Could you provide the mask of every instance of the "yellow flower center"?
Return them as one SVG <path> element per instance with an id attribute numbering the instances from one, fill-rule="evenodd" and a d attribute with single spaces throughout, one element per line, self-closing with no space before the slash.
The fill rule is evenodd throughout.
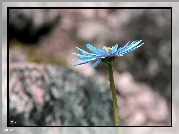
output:
<path id="1" fill-rule="evenodd" d="M 106 48 L 106 52 L 108 52 L 109 48 L 111 51 L 114 47 L 113 45 L 112 47 L 108 47 Z"/>

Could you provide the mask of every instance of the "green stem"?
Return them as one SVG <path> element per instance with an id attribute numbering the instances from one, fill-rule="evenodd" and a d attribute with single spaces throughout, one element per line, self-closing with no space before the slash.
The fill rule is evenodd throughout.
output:
<path id="1" fill-rule="evenodd" d="M 120 122 L 118 114 L 118 108 L 116 94 L 116 89 L 115 88 L 113 75 L 112 64 L 108 64 L 109 77 L 110 85 L 110 86 L 112 93 L 113 104 L 114 112 L 115 126 L 120 126 Z"/>

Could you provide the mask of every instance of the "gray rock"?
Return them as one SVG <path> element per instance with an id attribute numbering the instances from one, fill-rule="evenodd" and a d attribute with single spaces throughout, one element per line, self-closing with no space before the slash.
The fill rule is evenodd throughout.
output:
<path id="1" fill-rule="evenodd" d="M 20 64 L 11 64 L 9 74 L 9 121 L 13 120 L 17 122 L 16 124 L 10 123 L 13 126 L 78 126 L 114 126 L 113 111 L 111 93 L 104 83 L 100 82 L 97 78 L 91 77 L 85 77 L 74 71 L 70 69 L 63 67 L 47 65 L 47 66 L 32 64 L 18 63 Z"/>
<path id="2" fill-rule="evenodd" d="M 9 38 L 10 40 L 15 38 L 16 39 L 22 42 L 31 44 L 36 43 L 37 43 L 42 36 L 49 33 L 54 26 L 59 22 L 60 17 L 58 13 L 57 9 L 52 10 L 44 9 L 9 9 Z"/>

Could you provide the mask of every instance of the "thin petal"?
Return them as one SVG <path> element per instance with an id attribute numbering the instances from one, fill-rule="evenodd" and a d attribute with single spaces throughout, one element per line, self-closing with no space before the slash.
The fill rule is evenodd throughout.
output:
<path id="1" fill-rule="evenodd" d="M 79 60 L 79 58 L 74 58 L 71 60 Z"/>
<path id="2" fill-rule="evenodd" d="M 85 55 L 75 53 L 71 53 L 77 56 L 83 56 Z"/>
<path id="3" fill-rule="evenodd" d="M 81 51 L 82 54 L 87 55 L 91 55 L 91 53 L 85 52 L 87 51 L 80 49 L 82 48 L 76 47 L 79 51 Z"/>
<path id="4" fill-rule="evenodd" d="M 80 57 L 79 60 L 84 60 L 84 61 L 92 59 L 97 59 L 99 57 L 94 56 L 90 57 L 86 57 L 84 56 L 85 57 Z"/>
<path id="5" fill-rule="evenodd" d="M 122 51 L 128 48 L 128 45 L 130 41 L 125 45 L 126 46 L 121 47 L 120 51 Z"/>
<path id="6" fill-rule="evenodd" d="M 102 49 L 101 54 L 103 57 L 107 57 L 107 54 L 106 50 Z"/>
<path id="7" fill-rule="evenodd" d="M 75 53 L 71 53 L 77 56 L 84 57 L 84 56 L 87 57 L 98 56 L 96 54 L 84 55 Z"/>
<path id="8" fill-rule="evenodd" d="M 86 44 L 87 48 L 91 50 L 93 52 L 99 55 L 101 55 L 101 50 L 100 49 L 93 46 L 89 44 Z"/>
<path id="9" fill-rule="evenodd" d="M 112 50 L 112 55 L 116 53 L 118 46 L 118 44 L 116 44 Z"/>
<path id="10" fill-rule="evenodd" d="M 100 60 L 96 61 L 92 66 L 93 68 L 100 64 L 102 61 Z"/>
<path id="11" fill-rule="evenodd" d="M 112 50 L 108 49 L 108 50 L 107 54 L 111 56 L 112 54 Z"/>
<path id="12" fill-rule="evenodd" d="M 140 44 L 140 42 L 143 40 L 136 41 L 138 40 L 134 41 L 133 41 L 126 50 L 128 50 L 135 47 Z"/>
<path id="13" fill-rule="evenodd" d="M 106 52 L 106 48 L 108 47 L 104 46 L 103 47 L 103 48 Z"/>
<path id="14" fill-rule="evenodd" d="M 140 45 L 130 49 L 123 52 L 122 51 L 122 55 L 125 54 L 132 52 L 143 45 L 145 43 L 140 44 Z"/>
<path id="15" fill-rule="evenodd" d="M 75 66 L 80 65 L 82 64 L 85 64 L 94 60 L 96 60 L 96 58 L 91 58 L 93 59 L 87 60 L 78 64 L 73 65 Z"/>
<path id="16" fill-rule="evenodd" d="M 144 43 L 140 44 L 142 40 L 139 40 L 139 41 L 136 40 L 136 41 L 134 41 L 130 45 L 127 45 L 129 42 L 124 47 L 122 47 L 122 49 L 118 50 L 119 52 L 118 52 L 118 56 L 123 56 L 125 54 L 129 53 L 135 50 L 144 44 Z M 140 44 L 140 45 L 139 44 Z M 127 45 L 127 46 L 126 46 Z"/>
<path id="17" fill-rule="evenodd" d="M 125 45 L 126 46 L 121 47 L 116 51 L 116 55 L 120 56 L 124 56 L 120 54 L 122 53 L 121 52 L 126 48 L 127 48 L 130 41 Z"/>

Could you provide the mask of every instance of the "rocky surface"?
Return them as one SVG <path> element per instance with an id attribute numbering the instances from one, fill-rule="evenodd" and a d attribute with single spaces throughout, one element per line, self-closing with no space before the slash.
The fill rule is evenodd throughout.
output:
<path id="1" fill-rule="evenodd" d="M 18 122 L 14 125 L 21 126 L 114 126 L 112 102 L 110 90 L 106 88 L 105 84 L 99 80 L 95 78 L 86 78 L 70 69 L 64 67 L 50 66 L 51 65 L 44 66 L 36 64 L 21 63 L 19 64 L 11 63 L 9 69 L 9 119 Z"/>

